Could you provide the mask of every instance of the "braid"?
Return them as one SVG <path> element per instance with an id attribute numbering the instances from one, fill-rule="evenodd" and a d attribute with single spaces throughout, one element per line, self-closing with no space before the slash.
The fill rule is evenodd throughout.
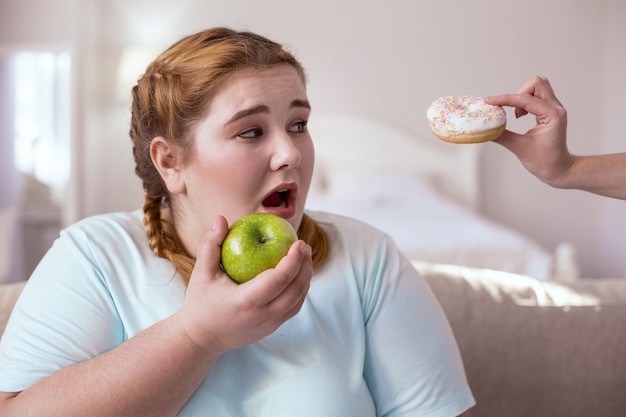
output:
<path id="1" fill-rule="evenodd" d="M 329 255 L 330 249 L 330 239 L 322 227 L 306 214 L 304 214 L 301 223 L 299 230 L 299 238 L 303 240 L 312 247 L 312 255 L 313 265 L 316 269 L 324 264 Z"/>
<path id="2" fill-rule="evenodd" d="M 165 126 L 169 126 L 172 114 L 162 117 L 163 113 L 167 114 L 172 109 L 164 101 L 163 91 L 168 85 L 168 79 L 150 68 L 142 80 L 132 90 L 133 99 L 132 114 L 132 121 L 129 133 L 134 143 L 133 152 L 136 163 L 135 172 L 143 181 L 143 187 L 145 191 L 144 214 L 143 223 L 150 247 L 157 256 L 170 260 L 187 283 L 189 279 L 196 260 L 186 256 L 173 228 L 161 217 L 162 203 L 167 197 L 167 190 L 151 159 L 149 148 L 152 137 L 159 135 L 176 135 L 171 132 L 167 132 Z"/>
<path id="3" fill-rule="evenodd" d="M 195 260 L 183 254 L 183 250 L 176 236 L 166 231 L 167 221 L 161 218 L 162 198 L 155 198 L 146 193 L 145 203 L 143 209 L 144 213 L 144 217 L 143 221 L 150 248 L 157 256 L 165 258 L 171 261 L 180 273 L 186 283 L 188 282 L 195 264 Z"/>

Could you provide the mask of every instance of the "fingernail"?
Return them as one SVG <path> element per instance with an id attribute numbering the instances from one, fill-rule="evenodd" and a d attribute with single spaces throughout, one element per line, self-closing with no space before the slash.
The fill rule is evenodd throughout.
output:
<path id="1" fill-rule="evenodd" d="M 312 249 L 310 245 L 306 244 L 304 245 L 302 245 L 301 249 L 302 253 L 303 253 L 308 256 L 311 256 L 312 252 Z"/>

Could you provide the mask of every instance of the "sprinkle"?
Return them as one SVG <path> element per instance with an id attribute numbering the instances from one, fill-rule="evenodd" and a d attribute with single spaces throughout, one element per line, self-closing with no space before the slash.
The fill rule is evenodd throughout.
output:
<path id="1" fill-rule="evenodd" d="M 452 134 L 459 133 L 467 133 L 496 128 L 506 123 L 506 115 L 502 107 L 490 105 L 486 104 L 482 98 L 464 95 L 465 96 L 450 96 L 442 97 L 432 103 L 427 112 L 427 116 L 432 125 L 438 130 L 444 133 Z"/>

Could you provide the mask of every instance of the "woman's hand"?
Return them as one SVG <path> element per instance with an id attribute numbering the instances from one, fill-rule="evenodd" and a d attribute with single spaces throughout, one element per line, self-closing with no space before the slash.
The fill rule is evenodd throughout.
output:
<path id="1" fill-rule="evenodd" d="M 566 141 L 567 113 L 563 106 L 556 97 L 548 80 L 543 77 L 535 76 L 516 93 L 491 97 L 487 100 L 488 104 L 515 107 L 515 116 L 519 118 L 529 113 L 535 115 L 537 124 L 525 134 L 518 134 L 507 130 L 502 136 L 494 141 L 507 148 L 517 156 L 527 170 L 549 185 L 559 188 L 578 189 L 615 198 L 626 199 L 626 153 L 620 153 L 597 155 L 574 156 L 569 152 Z"/>
<path id="2" fill-rule="evenodd" d="M 282 259 L 276 267 L 263 272 L 254 279 L 242 284 L 235 283 L 220 267 L 221 245 L 228 230 L 227 220 L 221 216 L 217 216 L 212 230 L 208 232 L 199 247 L 195 267 L 190 279 L 183 308 L 177 313 L 179 321 L 192 341 L 201 349 L 212 352 L 224 352 L 251 344 L 270 334 L 300 310 L 308 291 L 313 272 L 311 249 L 304 241 L 299 240 L 292 244 L 287 255 Z"/>
<path id="3" fill-rule="evenodd" d="M 567 114 L 566 110 L 557 98 L 547 78 L 536 76 L 530 80 L 515 94 L 509 94 L 494 96 L 487 99 L 487 104 L 515 107 L 515 116 L 519 118 L 529 113 L 536 116 L 536 126 L 531 129 L 524 134 L 518 134 L 508 130 L 499 138 L 494 141 L 507 148 L 518 157 L 527 170 L 543 181 L 554 186 L 560 186 L 560 181 L 565 178 L 575 159 L 568 151 L 566 140 Z"/>

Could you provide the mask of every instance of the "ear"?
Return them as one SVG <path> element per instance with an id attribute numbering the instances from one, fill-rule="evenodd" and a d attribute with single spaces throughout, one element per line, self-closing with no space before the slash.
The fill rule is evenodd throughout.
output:
<path id="1" fill-rule="evenodd" d="M 182 193 L 186 190 L 182 172 L 181 149 L 162 137 L 155 137 L 151 142 L 150 147 L 150 153 L 153 163 L 163 179 L 168 191 L 173 194 L 178 194 Z"/>

